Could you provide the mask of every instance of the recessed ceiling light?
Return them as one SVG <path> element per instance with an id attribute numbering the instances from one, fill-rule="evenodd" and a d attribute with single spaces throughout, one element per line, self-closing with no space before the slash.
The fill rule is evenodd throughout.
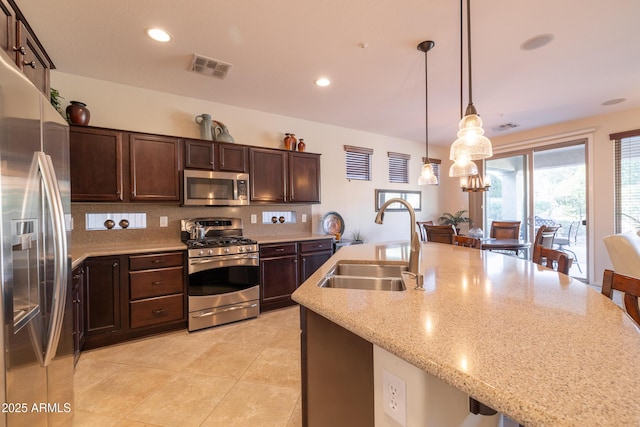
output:
<path id="1" fill-rule="evenodd" d="M 317 86 L 324 87 L 328 86 L 332 83 L 331 82 L 328 78 L 324 78 L 324 77 L 316 80 L 315 83 Z"/>
<path id="2" fill-rule="evenodd" d="M 547 45 L 553 41 L 555 37 L 551 34 L 541 34 L 543 35 L 538 35 L 531 38 L 527 40 L 520 45 L 520 49 L 525 50 L 525 51 L 538 49 L 543 47 Z"/>
<path id="3" fill-rule="evenodd" d="M 158 28 L 151 28 L 146 30 L 146 34 L 153 39 L 160 42 L 169 42 L 172 38 L 170 34 L 163 30 Z"/>

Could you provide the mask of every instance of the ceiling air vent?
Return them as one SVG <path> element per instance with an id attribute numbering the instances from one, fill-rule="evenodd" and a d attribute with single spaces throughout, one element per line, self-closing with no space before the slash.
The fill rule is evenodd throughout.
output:
<path id="1" fill-rule="evenodd" d="M 511 122 L 508 123 L 504 124 L 503 124 L 496 127 L 492 128 L 493 131 L 498 132 L 506 131 L 514 128 L 519 127 L 519 125 Z"/>
<path id="2" fill-rule="evenodd" d="M 232 64 L 227 63 L 217 60 L 194 54 L 191 62 L 190 71 L 217 78 L 224 79 L 227 75 L 232 66 Z"/>

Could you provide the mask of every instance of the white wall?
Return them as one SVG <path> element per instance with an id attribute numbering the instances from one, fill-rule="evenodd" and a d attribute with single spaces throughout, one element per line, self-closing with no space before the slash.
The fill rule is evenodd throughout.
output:
<path id="1" fill-rule="evenodd" d="M 588 233 L 591 240 L 590 267 L 590 282 L 600 284 L 602 280 L 602 275 L 605 268 L 612 268 L 603 240 L 604 237 L 614 233 L 614 175 L 613 171 L 614 163 L 614 153 L 613 144 L 609 139 L 609 134 L 629 130 L 640 128 L 640 108 L 624 111 L 600 115 L 523 132 L 516 133 L 492 139 L 494 147 L 505 147 L 514 144 L 541 139 L 547 139 L 555 136 L 587 129 L 593 129 L 592 138 L 588 151 L 590 158 L 586 161 L 593 166 L 589 171 L 588 193 L 590 209 L 588 213 Z"/>
<path id="2" fill-rule="evenodd" d="M 195 116 L 206 112 L 226 125 L 237 143 L 282 149 L 282 141 L 285 132 L 295 133 L 298 138 L 304 138 L 307 145 L 307 151 L 322 154 L 321 205 L 313 205 L 312 232 L 322 232 L 320 218 L 329 211 L 338 212 L 346 222 L 345 237 L 349 238 L 352 231 L 359 230 L 366 235 L 368 243 L 409 239 L 408 225 L 409 215 L 405 212 L 385 214 L 385 224 L 375 225 L 374 189 L 419 190 L 423 192 L 422 212 L 417 212 L 417 220 L 436 220 L 442 212 L 466 208 L 466 199 L 457 188 L 455 180 L 448 179 L 448 147 L 430 147 L 430 156 L 443 159 L 443 183 L 439 186 L 418 187 L 415 183 L 422 165 L 421 159 L 424 154 L 424 143 L 405 140 L 299 119 L 112 83 L 53 71 L 51 75 L 51 86 L 60 91 L 65 106 L 72 100 L 85 102 L 91 113 L 90 125 L 94 126 L 178 136 L 199 138 L 199 127 L 194 121 Z M 373 148 L 373 181 L 349 181 L 345 177 L 345 163 L 344 144 Z M 387 151 L 410 153 L 410 184 L 388 184 Z"/>

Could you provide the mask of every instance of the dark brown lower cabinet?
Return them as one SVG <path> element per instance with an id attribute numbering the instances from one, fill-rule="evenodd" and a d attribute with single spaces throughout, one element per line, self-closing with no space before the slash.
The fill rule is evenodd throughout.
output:
<path id="1" fill-rule="evenodd" d="M 84 261 L 85 283 L 84 311 L 85 315 L 85 349 L 89 349 L 126 341 L 134 338 L 170 330 L 186 328 L 186 281 L 184 265 L 185 255 L 183 251 L 174 252 L 97 257 L 90 258 Z"/>
<path id="2" fill-rule="evenodd" d="M 291 293 L 332 256 L 333 251 L 332 246 L 332 239 L 318 239 L 307 241 L 297 241 L 260 245 L 260 272 L 261 276 L 260 291 L 260 308 L 261 312 L 296 304 L 291 298 Z"/>
<path id="3" fill-rule="evenodd" d="M 295 290 L 299 283 L 299 276 L 297 246 L 296 242 L 285 242 L 287 243 L 260 245 L 260 307 L 261 311 L 266 311 L 287 306 L 294 304 L 291 299 L 291 295 Z"/>
<path id="4" fill-rule="evenodd" d="M 333 253 L 333 244 L 332 239 L 320 239 L 318 240 L 299 242 L 300 264 L 300 284 L 307 280 L 312 274 L 330 258 Z"/>
<path id="5" fill-rule="evenodd" d="M 86 340 L 85 344 L 86 348 L 98 347 L 100 342 L 108 341 L 107 337 L 120 331 L 122 327 L 121 302 L 121 277 L 122 261 L 120 256 L 92 257 L 84 261 L 85 271 L 85 336 Z"/>
<path id="6" fill-rule="evenodd" d="M 302 408 L 302 422 L 305 427 L 369 427 L 374 425 L 374 388 L 373 345 L 369 342 L 343 328 L 311 310 L 301 307 Z"/>
<path id="7" fill-rule="evenodd" d="M 84 265 L 80 265 L 73 269 L 72 274 L 72 295 L 73 331 L 74 357 L 74 362 L 76 364 L 85 341 L 84 332 L 85 325 L 84 322 L 84 303 L 85 281 Z"/>

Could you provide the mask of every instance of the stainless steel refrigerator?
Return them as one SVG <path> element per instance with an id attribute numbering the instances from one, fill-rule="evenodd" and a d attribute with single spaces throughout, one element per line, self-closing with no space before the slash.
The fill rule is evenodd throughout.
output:
<path id="1" fill-rule="evenodd" d="M 66 123 L 49 102 L 12 64 L 6 53 L 0 50 L 0 146 L 1 232 L 2 280 L 1 304 L 2 326 L 0 336 L 4 351 L 0 352 L 2 405 L 0 415 L 0 426 L 56 426 L 71 425 L 73 420 L 73 357 L 70 261 L 68 250 L 70 215 L 69 130 Z"/>

